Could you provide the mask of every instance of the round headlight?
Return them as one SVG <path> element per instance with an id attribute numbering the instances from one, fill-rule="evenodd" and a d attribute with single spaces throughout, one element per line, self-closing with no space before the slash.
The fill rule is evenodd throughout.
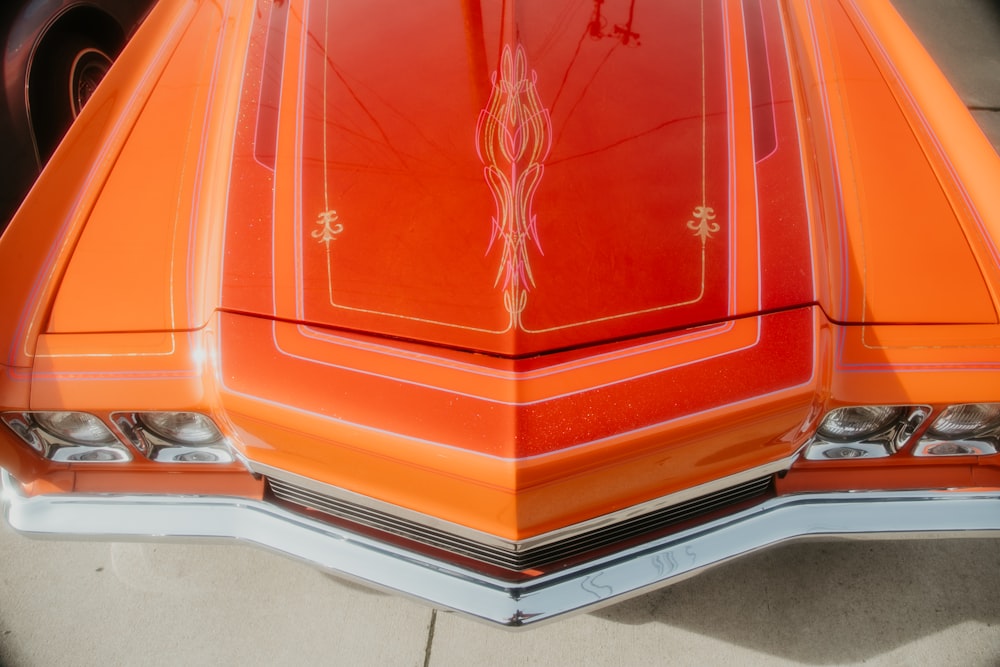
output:
<path id="1" fill-rule="evenodd" d="M 974 435 L 990 427 L 996 426 L 1000 418 L 1000 404 L 994 403 L 978 403 L 974 404 L 954 405 L 947 408 L 940 414 L 928 431 L 932 436 L 942 439 L 949 439 L 966 437 Z"/>
<path id="2" fill-rule="evenodd" d="M 152 433 L 171 442 L 193 445 L 210 444 L 222 439 L 221 434 L 211 419 L 201 414 L 190 412 L 145 412 L 137 415 L 140 422 Z"/>
<path id="3" fill-rule="evenodd" d="M 863 440 L 881 432 L 901 419 L 905 409 L 898 406 L 855 406 L 835 409 L 826 415 L 818 430 L 819 434 L 826 439 L 837 442 L 846 442 Z"/>
<path id="4" fill-rule="evenodd" d="M 116 443 L 116 438 L 99 418 L 87 413 L 77 412 L 34 412 L 31 417 L 37 425 L 47 432 L 59 438 L 83 445 L 98 446 Z"/>

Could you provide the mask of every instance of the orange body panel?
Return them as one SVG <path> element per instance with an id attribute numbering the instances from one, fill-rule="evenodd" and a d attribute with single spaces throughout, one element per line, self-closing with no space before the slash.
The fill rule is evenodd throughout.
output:
<path id="1" fill-rule="evenodd" d="M 912 100 L 892 90 L 894 72 L 890 63 L 879 58 L 864 17 L 858 15 L 854 2 L 791 4 L 790 18 L 798 28 L 798 54 L 816 69 L 801 67 L 799 73 L 810 108 L 816 109 L 810 126 L 819 140 L 814 143 L 825 231 L 824 254 L 829 258 L 830 290 L 821 300 L 829 317 L 842 322 L 929 323 L 996 322 L 995 306 L 969 242 L 962 220 L 968 211 L 957 208 L 949 196 L 947 183 L 929 162 L 925 127 L 921 127 Z"/>
<path id="2" fill-rule="evenodd" d="M 797 434 L 812 412 L 818 362 L 812 355 L 778 361 L 786 352 L 780 343 L 790 337 L 821 335 L 814 314 L 807 311 L 739 322 L 581 357 L 568 353 L 534 369 L 518 371 L 519 362 L 508 362 L 507 370 L 413 354 L 409 364 L 391 364 L 399 349 L 332 336 L 320 342 L 301 338 L 292 325 L 224 315 L 220 340 L 223 403 L 249 459 L 421 511 L 430 503 L 433 515 L 515 539 L 606 512 L 610 502 L 615 509 L 793 455 Z M 726 375 L 731 388 L 702 387 L 670 402 L 654 400 L 671 387 L 688 385 L 699 373 Z M 753 357 L 772 368 L 787 365 L 777 377 L 749 376 L 727 368 L 730 360 Z M 258 387 L 269 387 L 266 399 Z"/>
<path id="3" fill-rule="evenodd" d="M 212 493 L 262 498 L 265 484 L 247 470 L 259 464 L 510 540 L 524 539 L 687 489 L 756 470 L 782 471 L 775 492 L 999 486 L 1000 455 L 918 459 L 908 451 L 873 462 L 796 459 L 829 409 L 850 405 L 927 405 L 938 413 L 951 403 L 1000 402 L 1000 250 L 1000 160 L 892 8 L 878 0 L 663 2 L 650 9 L 640 38 L 601 32 L 589 8 L 557 15 L 544 3 L 428 3 L 420 10 L 387 11 L 363 38 L 354 31 L 367 2 L 258 2 L 251 12 L 236 3 L 162 0 L 75 125 L 0 242 L 0 281 L 6 290 L 0 327 L 0 412 L 79 410 L 108 421 L 126 411 L 190 411 L 212 416 L 239 460 L 218 466 L 153 463 L 137 452 L 124 464 L 53 463 L 0 427 L 0 461 L 30 492 Z"/>

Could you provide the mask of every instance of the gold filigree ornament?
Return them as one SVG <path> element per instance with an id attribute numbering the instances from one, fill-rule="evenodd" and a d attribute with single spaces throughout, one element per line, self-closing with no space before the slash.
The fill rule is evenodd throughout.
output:
<path id="1" fill-rule="evenodd" d="M 695 208 L 693 214 L 694 220 L 687 221 L 687 227 L 694 232 L 694 235 L 700 238 L 703 246 L 713 234 L 719 231 L 720 227 L 718 223 L 711 222 L 716 216 L 713 208 L 702 205 Z"/>
<path id="2" fill-rule="evenodd" d="M 533 246 L 543 255 L 537 232 L 537 220 L 533 208 L 533 198 L 544 172 L 544 162 L 550 152 L 552 136 L 550 114 L 543 106 L 536 89 L 536 72 L 528 69 L 525 51 L 519 44 L 513 51 L 508 44 L 502 51 L 499 69 L 492 75 L 492 90 L 486 107 L 481 111 L 477 124 L 476 148 L 484 167 L 484 176 L 495 200 L 495 214 L 492 220 L 492 233 L 486 253 L 490 252 L 497 240 L 501 242 L 500 260 L 493 286 L 503 286 L 505 307 L 511 318 L 511 326 L 522 328 L 521 315 L 527 305 L 528 291 L 536 285 L 530 262 L 529 247 Z"/>
<path id="3" fill-rule="evenodd" d="M 329 251 L 330 242 L 336 240 L 336 237 L 342 232 L 344 228 L 342 224 L 338 222 L 339 217 L 336 210 L 327 210 L 318 214 L 318 218 L 315 223 L 322 227 L 319 229 L 315 229 L 311 232 L 311 236 L 317 239 L 319 243 L 325 244 Z"/>

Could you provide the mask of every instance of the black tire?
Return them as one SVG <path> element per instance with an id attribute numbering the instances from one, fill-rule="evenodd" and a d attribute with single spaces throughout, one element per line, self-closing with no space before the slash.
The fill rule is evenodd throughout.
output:
<path id="1" fill-rule="evenodd" d="M 113 63 L 112 56 L 98 48 L 90 47 L 78 52 L 71 66 L 69 76 L 69 95 L 72 113 L 74 117 L 78 116 L 83 106 L 90 97 Z"/>
<path id="2" fill-rule="evenodd" d="M 43 40 L 31 63 L 29 78 L 29 91 L 30 117 L 41 161 L 46 162 L 65 133 L 111 65 L 122 44 L 107 44 L 94 37 L 73 31 L 73 25 L 57 26 Z"/>

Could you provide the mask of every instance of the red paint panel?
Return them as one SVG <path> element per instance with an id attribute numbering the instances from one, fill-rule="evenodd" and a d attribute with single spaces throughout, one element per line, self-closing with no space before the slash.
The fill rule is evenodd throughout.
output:
<path id="1" fill-rule="evenodd" d="M 726 218 L 727 150 L 721 16 L 712 2 L 704 16 L 694 3 L 673 7 L 671 19 L 688 25 L 678 40 L 649 39 L 633 50 L 610 40 L 551 40 L 551 30 L 585 30 L 590 10 L 568 17 L 520 4 L 513 18 L 519 40 L 495 44 L 500 57 L 489 57 L 491 92 L 484 106 L 467 84 L 469 64 L 459 57 L 465 40 L 459 31 L 433 34 L 434 41 L 380 56 L 376 75 L 359 76 L 350 65 L 362 61 L 370 41 L 343 40 L 343 17 L 314 5 L 309 15 L 303 103 L 301 198 L 302 296 L 293 319 L 433 340 L 444 344 L 520 354 L 635 333 L 636 319 L 645 321 L 644 329 L 724 318 L 727 313 L 728 251 L 725 227 L 710 221 L 711 243 L 692 232 L 693 211 L 711 201 L 717 220 Z M 484 11 L 485 22 L 505 20 L 498 5 Z M 396 39 L 398 17 L 385 27 L 384 39 Z M 459 27 L 458 18 L 440 10 L 439 21 Z M 704 83 L 701 50 L 702 37 L 714 47 L 706 50 Z"/>
<path id="2" fill-rule="evenodd" d="M 783 76 L 770 92 L 775 140 L 787 158 L 761 168 L 786 186 L 798 155 L 793 109 L 777 110 L 789 97 L 784 45 L 775 8 L 768 3 L 745 41 L 740 12 L 722 3 L 669 3 L 645 9 L 638 18 L 627 11 L 628 3 L 603 3 L 599 17 L 587 5 L 561 14 L 533 4 L 483 3 L 481 15 L 468 15 L 447 2 L 390 12 L 361 39 L 354 29 L 360 5 L 313 2 L 290 14 L 284 42 L 275 36 L 273 16 L 261 16 L 249 58 L 242 104 L 245 118 L 260 118 L 272 62 L 280 43 L 285 49 L 275 176 L 249 156 L 260 150 L 261 125 L 240 129 L 231 189 L 223 302 L 228 309 L 518 356 L 690 326 L 754 312 L 761 304 L 735 298 L 734 285 L 756 283 L 763 272 L 768 309 L 809 303 L 812 286 L 804 217 L 778 201 L 781 213 L 764 212 L 776 233 L 755 233 L 754 203 L 744 197 L 739 221 L 732 205 L 734 169 L 751 176 L 753 151 L 733 147 L 753 140 L 730 113 L 751 103 L 738 97 L 748 84 L 726 89 L 731 77 L 747 77 L 747 61 L 767 56 L 754 81 Z M 762 267 L 753 246 L 737 247 L 734 224 L 746 227 L 780 268 Z M 379 49 L 386 42 L 402 48 Z"/>
<path id="3" fill-rule="evenodd" d="M 801 148 L 797 126 L 795 101 L 793 94 L 788 50 L 777 2 L 751 0 L 743 4 L 747 25 L 749 63 L 751 73 L 759 231 L 760 235 L 761 306 L 765 311 L 785 307 L 791 304 L 806 304 L 815 300 L 811 232 L 806 200 Z"/>
<path id="4" fill-rule="evenodd" d="M 240 104 L 240 116 L 245 121 L 238 124 L 232 160 L 232 182 L 229 195 L 225 231 L 225 250 L 223 258 L 223 290 L 221 302 L 227 308 L 264 314 L 274 314 L 272 263 L 273 248 L 274 164 L 277 141 L 278 103 L 280 99 L 281 67 L 284 61 L 285 34 L 289 17 L 276 3 L 269 3 L 266 11 L 258 10 L 252 31 L 243 77 L 243 85 Z"/>

